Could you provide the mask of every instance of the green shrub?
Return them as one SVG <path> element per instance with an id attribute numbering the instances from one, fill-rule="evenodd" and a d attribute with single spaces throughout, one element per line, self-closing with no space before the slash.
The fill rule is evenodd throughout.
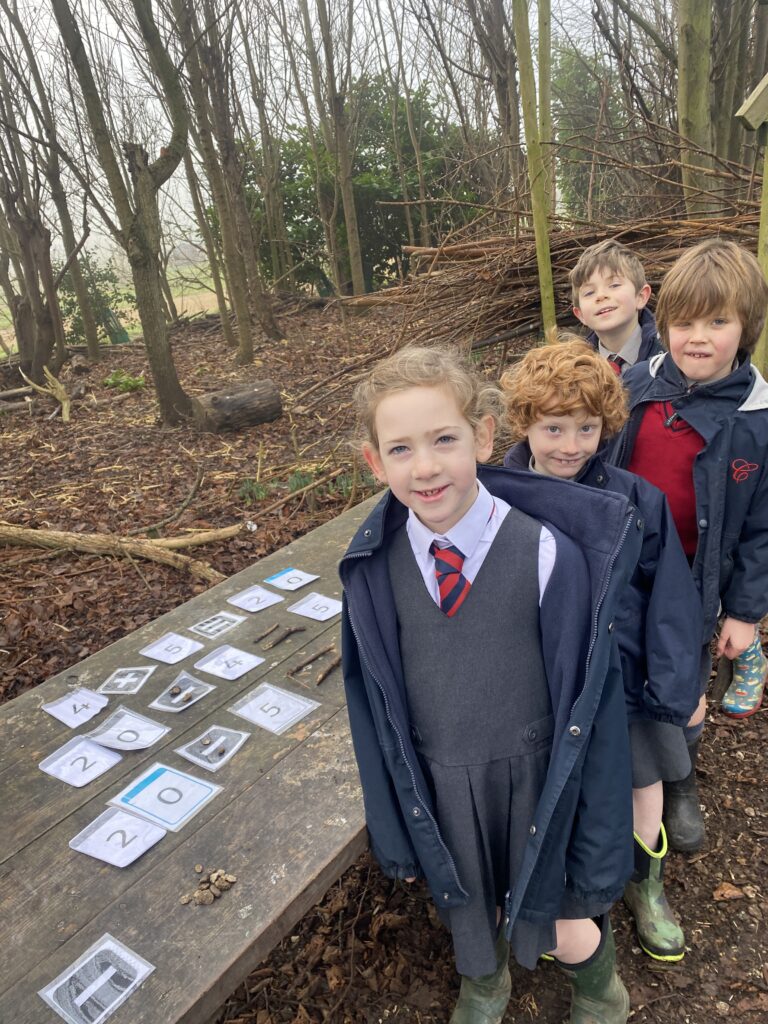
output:
<path id="1" fill-rule="evenodd" d="M 256 501 L 262 500 L 270 494 L 271 488 L 267 485 L 250 478 L 245 478 L 241 483 L 238 492 L 238 496 L 247 506 Z"/>
<path id="2" fill-rule="evenodd" d="M 140 390 L 145 387 L 145 379 L 143 375 L 137 377 L 132 375 L 126 371 L 120 369 L 116 369 L 103 380 L 103 384 L 108 387 L 116 389 L 121 392 L 131 392 Z"/>

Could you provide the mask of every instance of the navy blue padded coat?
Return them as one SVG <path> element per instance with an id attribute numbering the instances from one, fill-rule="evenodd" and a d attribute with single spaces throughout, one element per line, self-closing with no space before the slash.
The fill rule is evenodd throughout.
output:
<path id="1" fill-rule="evenodd" d="M 556 537 L 557 559 L 540 606 L 542 646 L 555 723 L 549 772 L 532 822 L 518 881 L 506 899 L 510 931 L 517 916 L 532 921 L 591 916 L 619 897 L 633 869 L 631 787 L 628 733 L 620 666 L 612 620 L 618 596 L 635 567 L 643 538 L 636 510 L 624 497 L 498 467 L 479 467 L 479 477 L 491 493 L 546 524 Z M 371 847 L 387 876 L 402 878 L 423 875 L 437 904 L 447 907 L 462 905 L 468 898 L 441 833 L 412 740 L 398 645 L 397 621 L 387 562 L 388 537 L 406 520 L 407 510 L 388 491 L 355 536 L 339 567 L 345 593 L 342 626 L 343 669 L 352 735 L 360 772 Z M 478 637 L 478 659 L 496 631 L 514 625 L 489 622 L 487 636 Z"/>
<path id="2" fill-rule="evenodd" d="M 758 622 L 768 611 L 768 384 L 746 356 L 730 375 L 710 384 L 689 386 L 670 356 L 666 353 L 631 368 L 624 379 L 630 395 L 630 419 L 607 453 L 608 461 L 625 468 L 628 464 L 646 404 L 663 401 L 704 438 L 704 447 L 694 461 L 693 477 L 699 537 L 692 570 L 703 606 L 703 642 L 707 643 L 714 633 L 719 613 L 750 623 Z"/>
<path id="3" fill-rule="evenodd" d="M 632 720 L 647 718 L 680 726 L 686 725 L 699 702 L 702 619 L 701 603 L 664 494 L 659 489 L 633 473 L 605 464 L 600 454 L 595 454 L 572 482 L 622 494 L 636 506 L 643 522 L 643 538 L 641 554 L 628 586 L 623 591 L 615 620 L 623 674 L 628 717 Z M 529 469 L 531 454 L 527 441 L 521 441 L 507 452 L 503 463 L 511 468 Z"/>

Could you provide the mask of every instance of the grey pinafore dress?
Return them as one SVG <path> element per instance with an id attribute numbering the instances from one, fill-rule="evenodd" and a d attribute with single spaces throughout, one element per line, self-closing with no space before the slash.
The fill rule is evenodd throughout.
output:
<path id="1" fill-rule="evenodd" d="M 504 520 L 460 610 L 449 619 L 427 593 L 404 527 L 396 532 L 389 550 L 389 568 L 397 610 L 401 651 L 413 740 L 432 792 L 438 826 L 455 863 L 461 884 L 470 896 L 467 905 L 440 912 L 451 931 L 458 972 L 474 978 L 495 971 L 496 914 L 517 875 L 537 802 L 545 781 L 552 741 L 553 719 L 541 652 L 539 617 L 538 555 L 541 525 L 513 508 Z M 540 954 L 556 946 L 554 921 L 536 924 L 518 920 L 512 933 L 511 950 L 520 964 L 533 969 Z"/>

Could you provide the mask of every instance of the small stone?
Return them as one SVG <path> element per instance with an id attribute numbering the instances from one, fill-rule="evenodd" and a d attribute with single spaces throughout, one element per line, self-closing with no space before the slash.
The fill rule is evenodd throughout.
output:
<path id="1" fill-rule="evenodd" d="M 170 691 L 170 695 L 172 696 L 176 696 L 181 693 L 181 687 L 179 686 L 173 686 Z"/>
<path id="2" fill-rule="evenodd" d="M 231 886 L 229 882 L 228 883 L 224 877 L 216 882 L 216 887 L 221 891 L 225 891 L 230 890 Z"/>
<path id="3" fill-rule="evenodd" d="M 201 880 L 198 884 L 198 888 L 202 890 L 204 889 L 208 889 L 210 886 L 210 881 L 206 880 Z"/>
<path id="4" fill-rule="evenodd" d="M 191 701 L 192 699 L 192 694 L 190 693 L 186 693 L 182 698 L 182 703 L 187 703 Z"/>
<path id="5" fill-rule="evenodd" d="M 184 894 L 180 899 L 180 903 L 185 905 L 190 903 L 193 897 L 189 894 Z"/>
<path id="6" fill-rule="evenodd" d="M 194 869 L 195 873 L 199 874 L 203 874 L 202 873 L 204 869 L 202 864 L 195 864 Z"/>
<path id="7" fill-rule="evenodd" d="M 221 894 L 221 889 L 214 884 L 212 884 L 209 891 L 213 894 L 214 898 L 220 898 Z"/>
<path id="8" fill-rule="evenodd" d="M 212 741 L 210 737 L 206 737 L 202 739 L 201 743 L 203 746 L 207 746 L 211 744 Z"/>
<path id="9" fill-rule="evenodd" d="M 231 884 L 235 884 L 238 878 L 233 874 L 225 874 L 224 877 L 227 882 Z"/>
<path id="10" fill-rule="evenodd" d="M 224 756 L 226 752 L 227 752 L 225 747 L 221 747 L 218 751 L 216 756 L 220 758 Z"/>
<path id="11" fill-rule="evenodd" d="M 197 890 L 194 895 L 194 900 L 197 905 L 211 905 L 214 901 L 214 897 L 210 890 L 206 889 L 204 890 Z"/>
<path id="12" fill-rule="evenodd" d="M 209 878 L 212 883 L 216 882 L 223 877 L 224 873 L 220 870 L 215 870 L 217 871 L 212 872 Z"/>

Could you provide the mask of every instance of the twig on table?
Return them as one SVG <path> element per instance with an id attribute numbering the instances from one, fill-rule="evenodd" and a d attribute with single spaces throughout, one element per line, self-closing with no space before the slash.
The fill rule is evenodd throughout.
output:
<path id="1" fill-rule="evenodd" d="M 288 673 L 288 675 L 292 676 L 310 665 L 320 657 L 325 654 L 335 650 L 335 644 L 329 644 L 329 645 L 315 652 L 300 662 L 292 669 Z"/>
<path id="2" fill-rule="evenodd" d="M 262 650 L 270 650 L 285 640 L 293 634 L 306 631 L 304 626 L 290 626 L 285 628 L 283 632 L 278 634 L 266 643 L 262 645 Z"/>
<path id="3" fill-rule="evenodd" d="M 337 655 L 330 664 L 319 673 L 315 681 L 316 686 L 321 684 L 341 663 L 341 656 Z"/>

